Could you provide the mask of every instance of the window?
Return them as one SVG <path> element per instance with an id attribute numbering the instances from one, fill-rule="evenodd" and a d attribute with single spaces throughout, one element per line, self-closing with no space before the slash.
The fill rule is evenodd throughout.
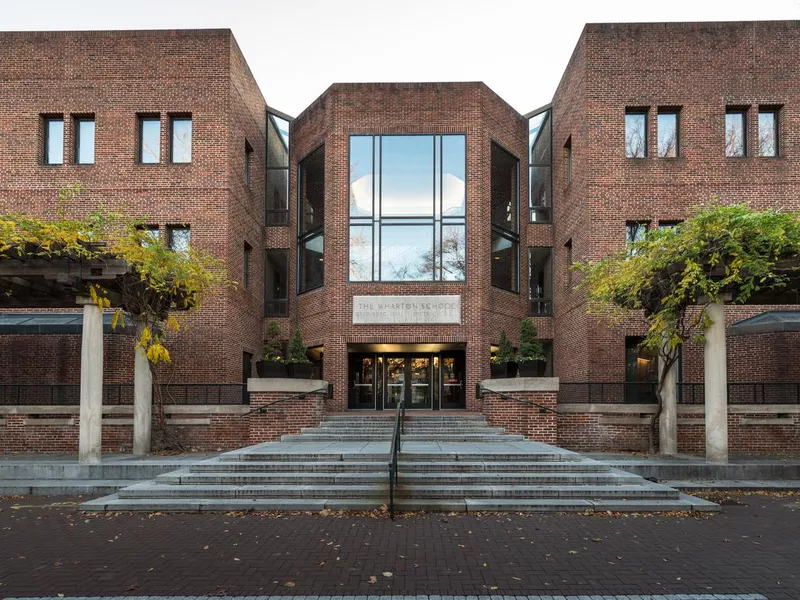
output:
<path id="1" fill-rule="evenodd" d="M 173 116 L 171 119 L 171 163 L 192 163 L 192 120 L 191 116 Z"/>
<path id="2" fill-rule="evenodd" d="M 267 249 L 265 253 L 264 284 L 264 296 L 265 300 L 264 313 L 265 317 L 283 317 L 288 316 L 288 249 Z"/>
<path id="3" fill-rule="evenodd" d="M 160 230 L 158 225 L 142 225 L 136 227 L 142 234 L 140 238 L 140 244 L 145 247 L 160 240 Z"/>
<path id="4" fill-rule="evenodd" d="M 630 109 L 626 109 L 625 120 L 625 147 L 626 157 L 631 158 L 645 158 L 647 155 L 647 109 Z"/>
<path id="5" fill-rule="evenodd" d="M 267 154 L 266 173 L 265 222 L 266 226 L 279 226 L 288 224 L 289 172 L 289 121 L 271 113 L 267 114 Z"/>
<path id="6" fill-rule="evenodd" d="M 565 247 L 567 262 L 567 286 L 570 291 L 573 287 L 573 242 L 571 238 L 565 243 Z"/>
<path id="7" fill-rule="evenodd" d="M 745 157 L 747 152 L 746 137 L 746 109 L 738 108 L 727 108 L 725 118 L 725 148 L 727 157 Z"/>
<path id="8" fill-rule="evenodd" d="M 657 362 L 657 354 L 654 350 L 641 347 L 642 337 L 625 337 L 626 353 L 625 403 L 656 403 L 655 389 L 658 381 Z"/>
<path id="9" fill-rule="evenodd" d="M 491 277 L 493 286 L 513 292 L 519 292 L 519 242 L 518 213 L 519 191 L 519 160 L 496 144 L 492 143 L 491 153 Z"/>
<path id="10" fill-rule="evenodd" d="M 567 162 L 567 181 L 568 185 L 572 183 L 572 148 L 571 135 L 566 142 L 565 147 Z"/>
<path id="11" fill-rule="evenodd" d="M 245 186 L 249 187 L 251 182 L 251 166 L 253 153 L 253 149 L 249 143 L 245 139 L 244 166 L 244 174 Z"/>
<path id="12" fill-rule="evenodd" d="M 156 164 L 160 162 L 160 115 L 139 115 L 138 120 L 139 139 L 138 156 L 139 162 L 143 164 Z"/>
<path id="13" fill-rule="evenodd" d="M 247 289 L 249 286 L 249 280 L 250 260 L 252 252 L 252 247 L 245 241 L 243 251 L 243 261 L 242 266 L 243 270 L 242 277 L 243 288 Z"/>
<path id="14" fill-rule="evenodd" d="M 75 164 L 94 164 L 95 160 L 95 121 L 93 117 L 77 117 L 73 119 L 75 134 Z"/>
<path id="15" fill-rule="evenodd" d="M 350 232 L 349 281 L 464 281 L 466 272 L 466 138 L 462 135 L 390 135 L 386 136 L 350 136 Z"/>
<path id="16" fill-rule="evenodd" d="M 658 229 L 668 229 L 676 227 L 682 223 L 682 220 L 660 220 L 658 224 Z"/>
<path id="17" fill-rule="evenodd" d="M 63 164 L 64 134 L 64 123 L 62 117 L 46 117 L 43 122 L 44 126 L 44 163 L 50 165 L 58 165 Z"/>
<path id="18" fill-rule="evenodd" d="M 529 221 L 535 223 L 550 223 L 552 218 L 552 127 L 551 110 L 548 109 L 529 118 L 529 144 L 528 148 L 529 178 Z M 571 181 L 571 152 L 568 161 L 569 176 Z"/>
<path id="19" fill-rule="evenodd" d="M 634 221 L 632 222 L 626 222 L 626 245 L 630 246 L 636 242 L 644 239 L 648 230 L 650 225 L 650 221 Z M 632 248 L 628 250 L 629 255 L 636 254 Z"/>
<path id="20" fill-rule="evenodd" d="M 779 138 L 779 110 L 775 108 L 759 107 L 758 120 L 758 132 L 759 156 L 766 157 L 777 157 L 779 154 L 778 146 Z"/>
<path id="21" fill-rule="evenodd" d="M 552 248 L 529 248 L 529 315 L 534 316 L 551 315 L 553 311 L 552 298 Z"/>
<path id="22" fill-rule="evenodd" d="M 300 162 L 298 169 L 298 294 L 321 287 L 324 283 L 324 211 L 325 189 L 325 152 L 323 145 Z"/>
<path id="23" fill-rule="evenodd" d="M 657 117 L 657 150 L 659 158 L 675 158 L 679 156 L 679 112 L 676 110 L 665 110 L 659 109 Z"/>
<path id="24" fill-rule="evenodd" d="M 176 252 L 188 252 L 190 247 L 190 226 L 167 226 L 169 248 Z"/>

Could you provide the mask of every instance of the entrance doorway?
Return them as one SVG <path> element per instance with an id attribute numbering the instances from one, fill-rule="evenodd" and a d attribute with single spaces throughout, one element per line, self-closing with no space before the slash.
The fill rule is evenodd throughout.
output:
<path id="1" fill-rule="evenodd" d="M 444 352 L 374 353 L 351 352 L 349 356 L 349 378 L 348 408 L 379 410 L 396 408 L 400 400 L 404 400 L 407 409 L 433 410 L 446 409 L 462 409 L 466 407 L 465 384 L 465 351 L 448 351 Z"/>

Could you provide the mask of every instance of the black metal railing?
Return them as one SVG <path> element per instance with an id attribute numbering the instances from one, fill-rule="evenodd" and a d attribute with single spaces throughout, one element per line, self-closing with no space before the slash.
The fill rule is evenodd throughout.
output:
<path id="1" fill-rule="evenodd" d="M 329 385 L 318 389 L 307 392 L 302 392 L 281 398 L 264 405 L 254 408 L 241 416 L 245 417 L 256 413 L 260 413 L 277 404 L 285 402 L 289 400 L 305 398 L 310 395 L 321 394 L 327 397 L 331 397 L 331 393 L 332 387 Z"/>
<path id="2" fill-rule="evenodd" d="M 557 414 L 561 414 L 558 410 L 545 406 L 529 400 L 516 397 L 486 387 L 479 383 L 478 382 L 476 393 L 477 398 L 481 399 L 484 393 L 489 393 L 498 395 L 501 399 L 514 401 L 536 407 L 542 412 L 551 412 Z"/>
<path id="3" fill-rule="evenodd" d="M 0 385 L 0 406 L 56 406 L 60 405 L 75 406 L 80 405 L 80 383 L 5 383 Z M 134 388 L 133 383 L 105 383 L 103 387 L 103 405 L 133 405 Z"/>
<path id="4" fill-rule="evenodd" d="M 189 383 L 187 384 L 161 384 L 160 388 L 164 405 L 237 405 L 250 403 L 245 383 Z"/>
<path id="5" fill-rule="evenodd" d="M 398 458 L 402 445 L 402 435 L 404 432 L 405 410 L 405 403 L 402 399 L 397 405 L 395 422 L 390 454 L 390 460 L 388 465 L 389 473 L 389 510 L 390 518 L 394 519 L 394 498 L 398 475 Z"/>
<path id="6" fill-rule="evenodd" d="M 656 391 L 657 383 L 601 382 L 561 382 L 559 386 L 558 399 L 559 404 L 587 403 L 610 404 L 624 404 L 657 403 Z"/>
<path id="7" fill-rule="evenodd" d="M 800 382 L 728 382 L 728 404 L 737 405 L 785 404 L 800 404 Z M 678 383 L 678 402 L 682 404 L 691 404 L 700 405 L 705 403 L 705 383 Z"/>
<path id="8" fill-rule="evenodd" d="M 552 299 L 547 297 L 536 297 L 534 298 L 530 298 L 528 302 L 528 316 L 552 316 Z"/>

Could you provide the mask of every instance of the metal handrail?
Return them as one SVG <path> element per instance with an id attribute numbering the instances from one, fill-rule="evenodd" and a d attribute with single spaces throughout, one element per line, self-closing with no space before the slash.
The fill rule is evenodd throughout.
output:
<path id="1" fill-rule="evenodd" d="M 478 397 L 480 398 L 484 392 L 496 394 L 502 399 L 507 400 L 513 400 L 522 403 L 534 406 L 540 409 L 540 412 L 551 412 L 558 415 L 564 414 L 562 412 L 526 399 L 518 398 L 499 391 L 488 388 L 478 383 Z"/>
<path id="2" fill-rule="evenodd" d="M 389 473 L 389 509 L 390 519 L 394 520 L 394 492 L 397 484 L 398 472 L 398 456 L 401 449 L 402 441 L 401 437 L 404 432 L 405 408 L 405 401 L 401 399 L 397 406 L 395 423 L 390 453 L 391 457 L 388 465 Z"/>
<path id="3" fill-rule="evenodd" d="M 261 412 L 274 405 L 283 402 L 294 399 L 302 399 L 309 395 L 320 394 L 328 394 L 328 386 L 327 386 L 312 391 L 300 393 L 282 398 L 258 407 L 243 414 L 242 417 L 248 416 L 255 413 Z"/>

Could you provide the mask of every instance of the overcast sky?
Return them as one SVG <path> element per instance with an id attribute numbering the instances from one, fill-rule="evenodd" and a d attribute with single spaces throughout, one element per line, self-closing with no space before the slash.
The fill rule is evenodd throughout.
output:
<path id="1" fill-rule="evenodd" d="M 673 0 L 666 2 L 615 0 L 547 0 L 353 0 L 139 0 L 135 2 L 108 0 L 0 0 L 0 28 L 7 30 L 213 28 L 232 28 L 268 104 L 295 117 L 333 82 L 398 81 L 484 81 L 522 114 L 549 102 L 585 22 L 749 20 L 800 19 L 800 0 Z"/>

